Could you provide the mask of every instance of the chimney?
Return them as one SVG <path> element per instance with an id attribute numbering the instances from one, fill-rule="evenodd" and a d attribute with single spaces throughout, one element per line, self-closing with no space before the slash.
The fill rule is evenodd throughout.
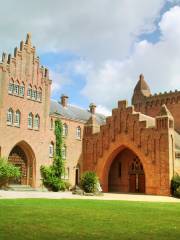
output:
<path id="1" fill-rule="evenodd" d="M 94 103 L 91 103 L 89 106 L 89 107 L 91 114 L 95 114 L 96 106 Z"/>
<path id="2" fill-rule="evenodd" d="M 68 96 L 67 96 L 63 94 L 61 97 L 61 104 L 63 107 L 67 107 L 68 101 Z"/>

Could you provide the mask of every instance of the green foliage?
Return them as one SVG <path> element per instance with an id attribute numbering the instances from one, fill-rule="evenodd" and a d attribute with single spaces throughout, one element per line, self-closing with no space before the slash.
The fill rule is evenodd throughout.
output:
<path id="1" fill-rule="evenodd" d="M 177 174 L 172 178 L 171 183 L 171 187 L 172 195 L 176 197 L 179 197 L 180 199 L 180 175 Z"/>
<path id="2" fill-rule="evenodd" d="M 85 172 L 82 177 L 81 180 L 80 184 L 83 190 L 87 193 L 93 193 L 97 191 L 98 178 L 95 172 L 92 172 L 88 171 L 90 172 Z"/>
<path id="3" fill-rule="evenodd" d="M 19 168 L 15 166 L 9 162 L 8 161 L 7 159 L 0 157 L 0 186 L 1 186 L 7 185 L 9 179 L 14 179 L 20 177 L 21 175 Z"/>
<path id="4" fill-rule="evenodd" d="M 62 123 L 60 120 L 56 120 L 55 123 L 55 130 L 56 144 L 54 160 L 53 164 L 55 172 L 55 175 L 60 178 L 61 178 L 64 172 L 64 161 L 62 157 L 63 138 L 62 135 L 63 130 Z"/>
<path id="5" fill-rule="evenodd" d="M 56 191 L 62 190 L 63 192 L 66 188 L 66 185 L 64 181 L 63 182 L 62 177 L 64 173 L 64 161 L 62 157 L 62 152 L 63 140 L 62 133 L 63 129 L 62 128 L 62 124 L 60 120 L 56 120 L 55 123 L 55 130 L 56 144 L 54 157 L 52 166 L 41 166 L 41 174 L 43 179 L 43 183 L 49 190 Z"/>
<path id="6" fill-rule="evenodd" d="M 48 189 L 56 192 L 62 190 L 63 192 L 66 188 L 65 184 L 63 180 L 56 176 L 55 170 L 53 165 L 51 166 L 41 166 L 41 174 L 43 178 L 43 183 Z"/>

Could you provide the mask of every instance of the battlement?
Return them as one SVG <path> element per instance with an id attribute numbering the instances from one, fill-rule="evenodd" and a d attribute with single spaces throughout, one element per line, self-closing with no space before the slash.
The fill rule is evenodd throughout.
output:
<path id="1" fill-rule="evenodd" d="M 149 107 L 153 107 L 154 105 L 156 106 L 158 104 L 162 105 L 163 104 L 171 104 L 175 103 L 180 102 L 180 91 L 176 90 L 174 92 L 172 91 L 161 93 L 161 92 L 157 94 L 151 95 L 149 97 L 145 97 L 143 102 L 142 101 L 142 105 L 144 103 L 145 105 Z"/>

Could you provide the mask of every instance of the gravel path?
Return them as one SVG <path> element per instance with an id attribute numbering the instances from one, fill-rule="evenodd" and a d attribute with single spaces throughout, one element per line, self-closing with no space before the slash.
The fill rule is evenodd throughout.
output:
<path id="1" fill-rule="evenodd" d="M 70 192 L 41 192 L 31 191 L 33 192 L 8 191 L 0 190 L 0 199 L 11 199 L 30 198 L 35 198 L 54 199 L 88 199 L 107 200 L 118 200 L 137 201 L 156 202 L 179 202 L 180 204 L 180 199 L 178 199 L 171 197 L 160 196 L 148 195 L 132 194 L 110 193 L 106 193 L 105 192 L 103 196 L 84 196 L 74 195 Z"/>

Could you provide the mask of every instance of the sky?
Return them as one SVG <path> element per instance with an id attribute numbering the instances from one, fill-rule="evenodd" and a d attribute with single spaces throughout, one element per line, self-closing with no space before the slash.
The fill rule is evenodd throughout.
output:
<path id="1" fill-rule="evenodd" d="M 70 103 L 81 107 L 87 109 L 91 101 L 97 105 L 97 111 L 106 115 L 110 114 L 112 108 L 117 107 L 117 101 L 127 99 L 130 105 L 133 91 L 139 76 L 142 72 L 153 93 L 161 92 L 180 89 L 180 0 L 76 0 L 33 0 L 29 1 L 19 0 L 0 0 L 1 7 L 0 12 L 0 52 L 12 53 L 15 46 L 19 46 L 19 42 L 26 37 L 27 32 L 31 32 L 33 45 L 35 45 L 42 64 L 48 67 L 50 72 L 50 78 L 53 80 L 51 98 L 59 100 L 60 96 L 64 94 L 68 95 Z"/>

